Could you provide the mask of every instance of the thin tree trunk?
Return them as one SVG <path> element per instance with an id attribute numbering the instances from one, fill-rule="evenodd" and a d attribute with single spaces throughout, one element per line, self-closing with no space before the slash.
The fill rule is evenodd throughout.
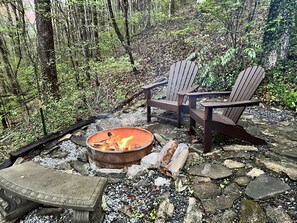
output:
<path id="1" fill-rule="evenodd" d="M 151 0 L 147 0 L 147 20 L 146 27 L 151 27 Z"/>
<path id="2" fill-rule="evenodd" d="M 109 11 L 111 20 L 114 28 L 119 40 L 129 56 L 130 61 L 131 65 L 132 63 L 133 69 L 134 74 L 138 74 L 140 72 L 136 69 L 134 59 L 132 55 L 132 51 L 130 45 L 129 45 L 126 43 L 124 38 L 121 32 L 120 31 L 116 21 L 114 15 L 112 8 L 111 1 L 109 0 L 107 0 L 108 6 Z M 125 24 L 128 25 L 127 16 L 125 16 Z M 128 36 L 128 41 L 130 44 L 130 40 Z M 127 32 L 127 28 L 129 27 L 126 27 L 126 34 Z"/>
<path id="3" fill-rule="evenodd" d="M 14 95 L 18 96 L 20 93 L 20 89 L 18 84 L 14 76 L 14 74 L 13 69 L 9 60 L 8 50 L 6 46 L 8 45 L 4 42 L 3 35 L 0 31 L 0 53 L 1 53 L 4 64 L 4 69 L 5 67 L 6 74 L 10 82 L 11 89 L 10 90 Z"/>
<path id="4" fill-rule="evenodd" d="M 169 0 L 169 16 L 170 18 L 173 14 L 174 16 L 175 10 L 175 0 Z"/>

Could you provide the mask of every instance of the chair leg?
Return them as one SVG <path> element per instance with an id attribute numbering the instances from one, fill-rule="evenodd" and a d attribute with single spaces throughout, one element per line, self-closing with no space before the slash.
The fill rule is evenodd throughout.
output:
<path id="1" fill-rule="evenodd" d="M 212 137 L 211 132 L 211 126 L 207 123 L 205 123 L 204 134 L 204 151 L 202 152 L 206 153 L 211 152 Z"/>
<path id="2" fill-rule="evenodd" d="M 191 117 L 190 116 L 190 121 L 189 134 L 192 135 L 195 133 L 194 129 L 196 126 L 196 121 Z"/>
<path id="3" fill-rule="evenodd" d="M 151 107 L 149 106 L 147 106 L 147 122 L 151 122 Z"/>
<path id="4" fill-rule="evenodd" d="M 180 128 L 181 126 L 181 112 L 179 108 L 179 111 L 177 113 L 177 128 Z"/>

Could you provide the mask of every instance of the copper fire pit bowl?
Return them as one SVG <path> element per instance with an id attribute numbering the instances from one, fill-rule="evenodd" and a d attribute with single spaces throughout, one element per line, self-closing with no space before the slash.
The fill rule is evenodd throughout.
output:
<path id="1" fill-rule="evenodd" d="M 153 146 L 154 136 L 148 131 L 143 129 L 137 128 L 127 127 L 129 128 L 117 128 L 101 131 L 89 137 L 86 142 L 87 146 L 89 162 L 92 168 L 96 167 L 99 168 L 122 168 L 139 162 L 142 158 L 150 153 Z M 109 139 L 110 135 L 115 135 L 121 138 L 125 138 L 129 137 L 133 135 L 135 137 L 129 141 L 129 144 L 138 145 L 134 149 L 122 151 L 103 150 L 96 148 L 96 143 L 104 141 Z"/>

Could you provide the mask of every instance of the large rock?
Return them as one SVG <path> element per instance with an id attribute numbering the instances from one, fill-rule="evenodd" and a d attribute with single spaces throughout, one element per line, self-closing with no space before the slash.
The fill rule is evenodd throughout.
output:
<path id="1" fill-rule="evenodd" d="M 71 167 L 75 170 L 82 175 L 87 176 L 89 175 L 88 170 L 87 170 L 89 166 L 89 164 L 83 162 L 78 160 L 74 160 L 70 162 Z"/>
<path id="2" fill-rule="evenodd" d="M 201 164 L 205 162 L 203 157 L 199 154 L 196 152 L 190 152 L 187 159 L 185 164 L 184 167 L 186 169 L 188 169 L 190 166 L 197 165 Z"/>
<path id="3" fill-rule="evenodd" d="M 97 168 L 96 171 L 96 176 L 104 177 L 108 178 L 108 181 L 113 183 L 117 183 L 122 181 L 126 176 L 126 171 L 123 169 L 111 169 L 101 168 Z"/>
<path id="4" fill-rule="evenodd" d="M 209 219 L 206 220 L 207 223 L 229 223 L 234 222 L 234 221 L 237 216 L 236 212 L 232 210 L 226 210 L 223 214 L 219 214 L 215 215 Z"/>
<path id="5" fill-rule="evenodd" d="M 260 157 L 256 157 L 256 162 L 263 165 L 267 168 L 275 172 L 280 173 L 284 173 L 291 179 L 295 181 L 297 181 L 297 165 L 292 163 L 284 162 L 280 162 L 272 161 L 272 160 Z"/>
<path id="6" fill-rule="evenodd" d="M 206 199 L 215 197 L 221 194 L 221 188 L 217 185 L 211 182 L 207 182 L 203 183 L 195 184 L 192 185 L 193 195 L 197 198 L 202 199 Z"/>
<path id="7" fill-rule="evenodd" d="M 239 198 L 240 194 L 240 190 L 238 186 L 234 183 L 230 183 L 223 191 L 223 195 L 218 196 L 210 199 L 201 199 L 203 207 L 204 207 L 205 211 L 210 213 L 214 213 L 220 210 L 230 209 L 232 206 L 235 200 Z"/>
<path id="8" fill-rule="evenodd" d="M 242 200 L 241 207 L 240 223 L 266 223 L 266 216 L 264 212 L 261 208 L 259 204 L 257 202 L 250 200 Z"/>
<path id="9" fill-rule="evenodd" d="M 159 219 L 155 222 L 167 222 L 167 219 L 171 217 L 172 217 L 174 210 L 174 206 L 169 199 L 170 198 L 167 198 L 161 202 L 158 209 L 157 214 L 157 218 Z"/>
<path id="10" fill-rule="evenodd" d="M 262 175 L 257 178 L 249 183 L 247 187 L 246 186 L 245 194 L 251 198 L 258 200 L 270 198 L 275 197 L 280 194 L 290 189 L 289 185 L 276 178 L 265 175 Z"/>
<path id="11" fill-rule="evenodd" d="M 185 223 L 202 223 L 202 215 L 203 215 L 202 211 L 198 208 L 196 199 L 192 197 L 189 197 L 189 204 L 185 215 L 184 222 Z"/>
<path id="12" fill-rule="evenodd" d="M 214 213 L 220 210 L 230 209 L 232 207 L 233 203 L 238 197 L 237 195 L 222 195 L 215 198 L 209 199 L 204 199 L 202 200 L 202 204 L 206 212 L 210 213 Z"/>
<path id="13" fill-rule="evenodd" d="M 236 196 L 239 197 L 240 195 L 240 190 L 239 186 L 235 183 L 229 183 L 231 184 L 227 185 L 223 191 L 223 194 L 228 195 Z"/>
<path id="14" fill-rule="evenodd" d="M 282 207 L 274 207 L 268 206 L 266 209 L 266 214 L 268 218 L 269 222 L 274 223 L 293 223 L 293 221 L 290 217 L 285 211 Z"/>
<path id="15" fill-rule="evenodd" d="M 297 160 L 297 148 L 296 150 L 297 145 L 292 146 L 288 145 L 285 146 L 283 145 L 279 146 L 277 146 L 273 149 L 271 150 L 274 152 L 281 155 Z M 296 141 L 295 144 L 297 144 Z"/>
<path id="16" fill-rule="evenodd" d="M 86 137 L 82 136 L 78 136 L 72 135 L 70 139 L 70 141 L 71 141 L 76 144 L 81 146 L 86 147 Z"/>
<path id="17" fill-rule="evenodd" d="M 189 170 L 189 173 L 193 175 L 204 176 L 209 177 L 212 179 L 220 179 L 228 177 L 232 175 L 232 171 L 231 171 L 227 168 L 223 166 L 216 164 L 205 163 L 200 165 L 191 166 Z"/>

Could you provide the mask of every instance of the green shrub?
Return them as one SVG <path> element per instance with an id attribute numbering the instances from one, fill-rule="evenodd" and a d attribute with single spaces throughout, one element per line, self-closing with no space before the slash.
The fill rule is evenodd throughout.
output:
<path id="1" fill-rule="evenodd" d="M 297 111 L 297 78 L 296 74 L 297 70 L 297 62 L 293 61 L 285 61 L 280 63 L 271 71 L 267 73 L 267 80 L 263 88 L 264 98 L 268 103 L 273 104 L 278 104 L 286 107 L 293 110 Z"/>

